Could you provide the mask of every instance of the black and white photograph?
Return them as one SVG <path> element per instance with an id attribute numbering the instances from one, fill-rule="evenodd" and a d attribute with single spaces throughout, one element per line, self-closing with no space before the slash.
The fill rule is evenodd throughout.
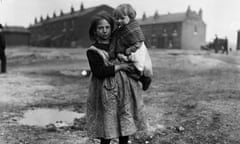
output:
<path id="1" fill-rule="evenodd" d="M 0 0 L 0 144 L 240 144 L 240 1 L 235 0 L 118 0 Z"/>

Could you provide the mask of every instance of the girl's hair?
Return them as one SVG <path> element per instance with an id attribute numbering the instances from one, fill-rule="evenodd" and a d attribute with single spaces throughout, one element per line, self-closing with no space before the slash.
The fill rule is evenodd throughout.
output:
<path id="1" fill-rule="evenodd" d="M 114 20 L 108 13 L 104 12 L 105 13 L 100 13 L 93 17 L 91 21 L 91 23 L 89 29 L 89 34 L 90 40 L 96 42 L 97 38 L 96 33 L 97 27 L 99 23 L 101 20 L 105 20 L 110 24 L 111 28 L 111 34 L 114 28 L 114 24 L 115 26 Z"/>
<path id="2" fill-rule="evenodd" d="M 135 19 L 136 17 L 136 12 L 134 8 L 129 4 L 122 4 L 118 6 L 117 7 L 113 12 L 113 16 L 116 18 L 122 17 L 125 16 L 129 16 L 130 19 Z"/>

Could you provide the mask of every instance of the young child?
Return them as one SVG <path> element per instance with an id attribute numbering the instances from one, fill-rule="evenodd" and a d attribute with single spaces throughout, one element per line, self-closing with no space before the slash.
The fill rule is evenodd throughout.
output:
<path id="1" fill-rule="evenodd" d="M 136 16 L 136 12 L 130 4 L 121 4 L 114 10 L 113 15 L 116 20 L 118 28 L 113 32 L 112 39 L 111 41 L 109 54 L 110 58 L 117 58 L 121 61 L 128 62 L 133 62 L 134 65 L 137 71 L 137 74 L 133 74 L 131 75 L 142 83 L 142 89 L 146 91 L 149 87 L 151 83 L 151 77 L 153 74 L 152 69 L 152 65 L 150 57 L 147 49 L 145 45 L 144 40 L 145 40 L 144 35 L 137 21 L 135 20 Z"/>

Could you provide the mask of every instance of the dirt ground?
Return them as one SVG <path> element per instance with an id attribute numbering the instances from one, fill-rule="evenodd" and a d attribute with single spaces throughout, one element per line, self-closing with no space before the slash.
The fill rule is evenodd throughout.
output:
<path id="1" fill-rule="evenodd" d="M 167 50 L 150 49 L 150 54 L 152 58 L 154 73 L 153 82 L 149 90 L 143 93 L 146 111 L 149 124 L 149 131 L 146 133 L 139 133 L 131 137 L 131 144 L 235 144 L 240 144 L 240 52 L 232 52 L 228 55 L 220 54 L 215 54 L 211 52 L 199 51 Z M 33 126 L 20 124 L 19 122 L 24 116 L 24 111 L 40 108 L 53 108 L 69 110 L 80 113 L 84 113 L 88 87 L 88 77 L 81 76 L 81 71 L 89 68 L 85 54 L 85 49 L 78 48 L 74 49 L 36 48 L 30 47 L 7 48 L 8 66 L 8 74 L 0 74 L 0 144 L 89 144 L 98 143 L 98 140 L 91 140 L 86 137 L 84 122 L 81 122 L 79 127 L 69 127 L 60 130 L 50 131 L 45 127 Z M 118 143 L 115 139 L 112 143 Z"/>

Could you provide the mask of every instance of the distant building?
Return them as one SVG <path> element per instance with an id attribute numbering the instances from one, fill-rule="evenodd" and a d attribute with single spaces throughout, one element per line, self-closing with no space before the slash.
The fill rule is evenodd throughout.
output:
<path id="1" fill-rule="evenodd" d="M 237 35 L 237 46 L 236 50 L 240 50 L 240 30 L 238 30 Z"/>
<path id="2" fill-rule="evenodd" d="M 206 25 L 202 18 L 202 10 L 200 9 L 198 13 L 194 11 L 193 12 L 189 6 L 187 10 L 188 11 L 181 13 L 169 13 L 165 15 L 159 15 L 157 11 L 154 15 L 155 16 L 147 17 L 146 16 L 145 12 L 143 16 L 139 21 L 146 38 L 146 42 L 148 45 L 148 47 L 154 47 L 164 49 L 200 49 L 200 46 L 205 44 L 206 36 Z"/>
<path id="3" fill-rule="evenodd" d="M 35 20 L 34 24 L 29 27 L 29 29 L 31 33 L 30 43 L 34 46 L 55 47 L 75 47 L 79 46 L 83 47 L 87 47 L 91 44 L 89 38 L 88 34 L 88 30 L 92 17 L 99 13 L 103 12 L 107 12 L 111 14 L 113 10 L 114 9 L 106 5 L 102 5 L 85 9 L 83 5 L 82 3 L 79 10 L 75 11 L 73 7 L 72 6 L 69 13 L 64 13 L 61 11 L 59 16 L 58 17 L 54 12 L 52 17 L 47 16 L 44 20 L 41 16 L 39 20 L 38 21 L 36 17 Z"/>
<path id="4" fill-rule="evenodd" d="M 146 42 L 149 47 L 154 47 L 164 49 L 200 49 L 200 46 L 205 44 L 206 34 L 206 25 L 202 18 L 202 10 L 200 9 L 198 13 L 194 11 L 193 12 L 189 6 L 187 11 L 182 13 L 171 13 L 164 15 L 159 15 L 157 11 L 154 15 L 155 16 L 147 17 L 145 13 L 142 18 L 138 20 L 141 26 L 146 38 Z M 91 44 L 89 38 L 88 34 L 88 30 L 90 23 L 92 17 L 98 13 L 105 12 L 112 14 L 113 8 L 106 5 L 102 5 L 85 9 L 82 3 L 79 10 L 75 11 L 72 6 L 69 13 L 64 14 L 61 10 L 59 17 L 54 12 L 52 17 L 47 16 L 44 20 L 41 16 L 39 19 L 35 18 L 35 23 L 28 28 L 31 33 L 30 43 L 34 46 L 55 47 L 75 47 L 79 46 L 83 47 L 87 47 Z"/>
<path id="5" fill-rule="evenodd" d="M 4 34 L 6 42 L 6 45 L 9 46 L 27 46 L 29 45 L 30 33 L 26 28 L 18 26 L 5 26 L 4 29 Z"/>

